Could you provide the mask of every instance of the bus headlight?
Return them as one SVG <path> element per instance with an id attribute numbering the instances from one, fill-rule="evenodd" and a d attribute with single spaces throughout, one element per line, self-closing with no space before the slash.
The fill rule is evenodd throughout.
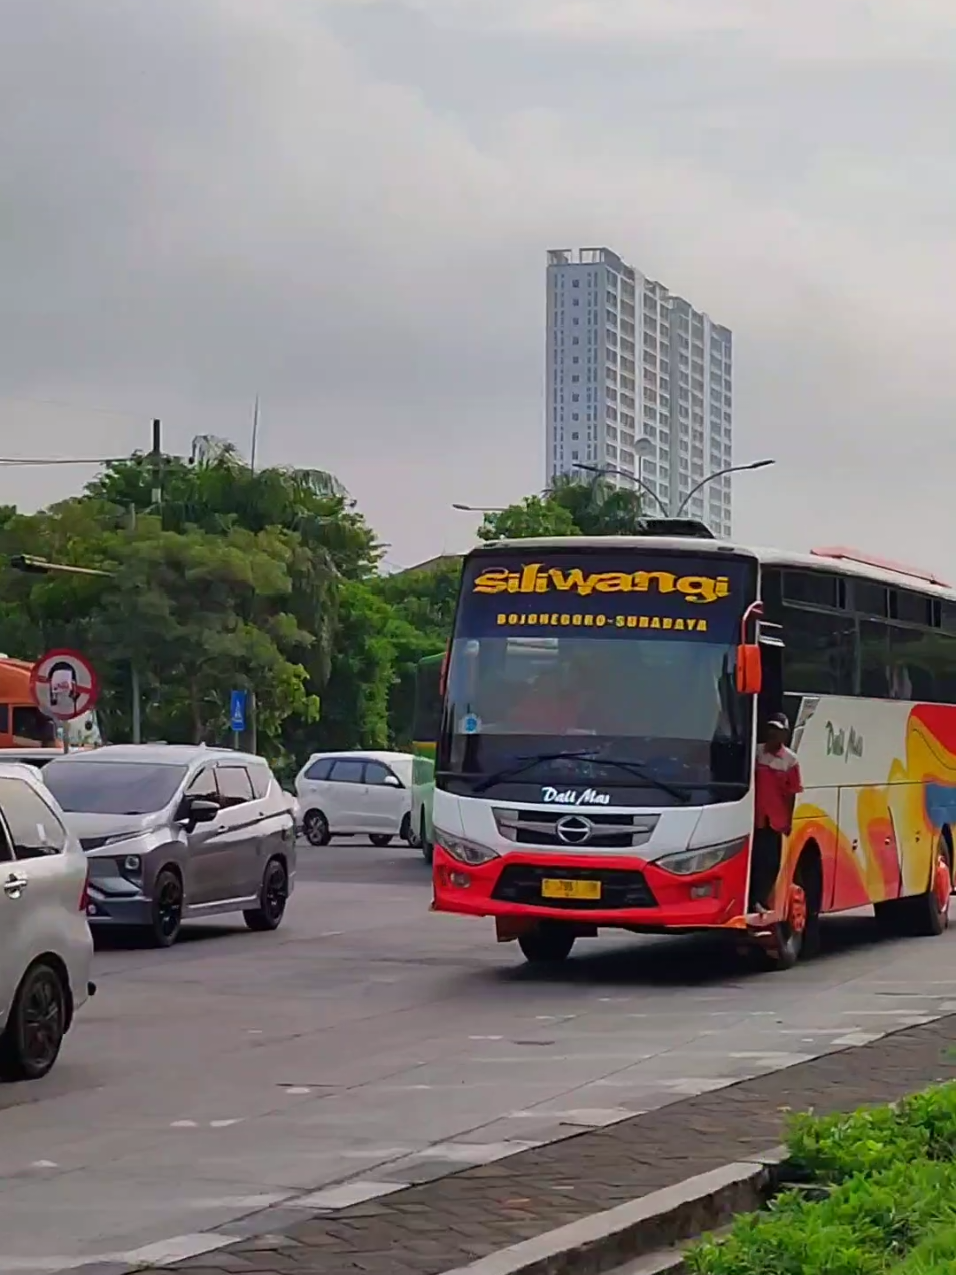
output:
<path id="1" fill-rule="evenodd" d="M 459 836 L 448 833 L 436 827 L 433 834 L 435 844 L 439 846 L 460 863 L 472 866 L 479 866 L 499 857 L 498 852 L 487 847 L 478 845 Z"/>
<path id="2" fill-rule="evenodd" d="M 731 859 L 744 850 L 749 842 L 747 836 L 730 841 L 665 856 L 654 863 L 655 866 L 677 875 L 690 875 L 705 872 Z"/>

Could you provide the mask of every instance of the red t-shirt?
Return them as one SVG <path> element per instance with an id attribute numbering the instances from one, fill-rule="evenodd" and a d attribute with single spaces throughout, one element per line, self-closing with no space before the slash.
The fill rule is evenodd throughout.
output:
<path id="1" fill-rule="evenodd" d="M 788 748 L 782 747 L 775 753 L 770 751 L 766 745 L 760 744 L 757 750 L 755 770 L 755 824 L 756 828 L 769 827 L 782 834 L 788 834 L 791 830 L 793 805 L 795 796 L 803 791 L 801 774 L 796 754 Z"/>

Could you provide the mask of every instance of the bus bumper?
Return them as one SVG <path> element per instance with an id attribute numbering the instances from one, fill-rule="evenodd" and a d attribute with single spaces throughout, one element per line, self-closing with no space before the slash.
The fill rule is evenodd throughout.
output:
<path id="1" fill-rule="evenodd" d="M 462 864 L 436 844 L 433 861 L 433 911 L 496 918 L 501 939 L 515 938 L 539 920 L 566 921 L 585 931 L 611 927 L 650 933 L 721 928 L 745 930 L 745 897 L 749 854 L 746 850 L 708 872 L 681 877 L 637 858 L 594 854 L 550 856 L 545 852 L 514 851 L 477 866 Z M 549 884 L 569 881 L 592 894 L 591 898 L 549 898 L 547 890 L 573 888 Z"/>

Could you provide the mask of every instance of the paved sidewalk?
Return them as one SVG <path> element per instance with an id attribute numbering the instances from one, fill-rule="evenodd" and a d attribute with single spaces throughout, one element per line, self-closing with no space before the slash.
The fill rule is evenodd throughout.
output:
<path id="1" fill-rule="evenodd" d="M 780 1142 L 787 1111 L 812 1108 L 820 1112 L 852 1108 L 863 1103 L 890 1101 L 934 1081 L 956 1077 L 956 1014 L 907 1029 L 872 1042 L 683 1101 L 608 1127 L 527 1151 L 330 1214 L 309 1216 L 305 1210 L 276 1209 L 271 1233 L 244 1240 L 177 1264 L 174 1269 L 194 1275 L 358 1275 L 438 1275 L 496 1250 L 730 1162 L 746 1160 Z M 268 1212 L 250 1220 L 249 1230 L 262 1231 L 271 1223 Z"/>

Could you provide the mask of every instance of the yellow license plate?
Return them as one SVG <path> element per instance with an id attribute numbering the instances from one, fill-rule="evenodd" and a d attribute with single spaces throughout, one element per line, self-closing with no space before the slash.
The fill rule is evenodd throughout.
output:
<path id="1" fill-rule="evenodd" d="M 543 879 L 541 885 L 541 893 L 543 898 L 597 900 L 601 898 L 602 890 L 601 881 L 558 879 Z"/>

